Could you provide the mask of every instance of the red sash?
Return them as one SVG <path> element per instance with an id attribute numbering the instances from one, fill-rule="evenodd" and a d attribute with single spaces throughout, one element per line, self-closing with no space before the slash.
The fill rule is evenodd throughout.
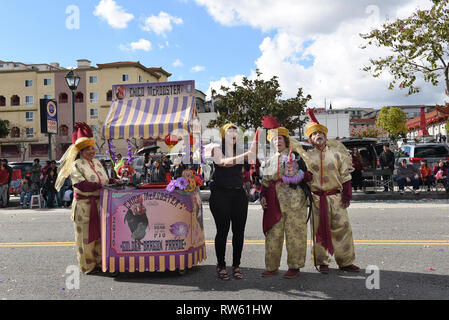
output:
<path id="1" fill-rule="evenodd" d="M 90 243 L 96 240 L 100 239 L 100 234 L 101 234 L 100 230 L 99 217 L 97 206 L 97 200 L 101 197 L 99 196 L 92 195 L 90 196 L 86 196 L 75 193 L 74 195 L 76 200 L 90 200 L 90 205 L 89 228 L 89 232 L 88 243 Z"/>
<path id="2" fill-rule="evenodd" d="M 316 242 L 321 244 L 332 256 L 334 251 L 331 235 L 328 214 L 327 200 L 326 197 L 330 195 L 334 195 L 340 193 L 340 191 L 336 189 L 327 192 L 323 191 L 313 191 L 314 194 L 320 196 L 320 207 L 319 224 L 316 236 Z"/>

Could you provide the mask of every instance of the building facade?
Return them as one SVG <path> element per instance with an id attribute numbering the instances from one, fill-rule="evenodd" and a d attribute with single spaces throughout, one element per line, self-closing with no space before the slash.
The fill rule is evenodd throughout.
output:
<path id="1" fill-rule="evenodd" d="M 17 62 L 8 62 L 0 61 L 0 120 L 9 120 L 11 132 L 8 136 L 0 140 L 0 158 L 7 158 L 11 161 L 21 161 L 37 158 L 48 159 L 49 141 L 48 135 L 40 133 L 40 99 L 56 99 L 58 107 L 58 134 L 51 136 L 51 153 L 53 159 L 59 159 L 71 143 L 72 121 L 72 93 L 67 86 L 65 77 L 69 70 L 60 67 L 58 63 L 29 65 Z M 162 68 L 148 68 L 137 62 L 118 62 L 98 64 L 95 68 L 88 59 L 80 59 L 74 73 L 81 78 L 74 96 L 75 106 L 75 122 L 85 122 L 91 126 L 97 142 L 97 152 L 104 153 L 106 144 L 100 135 L 100 130 L 107 115 L 112 99 L 112 85 L 119 84 L 149 82 L 166 82 L 171 75 Z M 126 143 L 119 143 L 118 148 L 122 145 L 124 150 Z"/>

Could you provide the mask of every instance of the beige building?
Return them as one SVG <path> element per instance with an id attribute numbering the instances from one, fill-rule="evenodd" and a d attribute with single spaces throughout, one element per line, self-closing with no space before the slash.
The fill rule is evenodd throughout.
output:
<path id="1" fill-rule="evenodd" d="M 58 135 L 52 135 L 52 159 L 59 159 L 71 143 L 72 121 L 72 94 L 66 83 L 65 77 L 69 70 L 60 67 L 58 63 L 44 64 L 26 64 L 18 62 L 6 62 L 0 60 L 0 120 L 9 120 L 11 132 L 8 137 L 0 139 L 0 158 L 7 158 L 11 161 L 31 160 L 35 158 L 48 159 L 49 135 L 40 133 L 40 99 L 55 99 L 58 104 Z M 100 131 L 110 106 L 112 98 L 112 85 L 119 84 L 150 82 L 166 82 L 171 75 L 161 67 L 148 68 L 137 62 L 118 62 L 98 64 L 95 68 L 88 59 L 80 59 L 74 72 L 81 78 L 75 94 L 75 122 L 87 122 L 92 128 L 97 141 L 97 151 L 104 154 L 106 143 L 100 136 Z M 126 143 L 117 144 L 118 151 L 124 151 Z"/>

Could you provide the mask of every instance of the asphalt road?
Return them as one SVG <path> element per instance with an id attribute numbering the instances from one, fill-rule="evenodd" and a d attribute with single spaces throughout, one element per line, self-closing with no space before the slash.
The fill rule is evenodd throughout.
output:
<path id="1" fill-rule="evenodd" d="M 334 261 L 330 264 L 331 270 L 330 275 L 320 275 L 311 264 L 309 251 L 306 265 L 297 279 L 283 279 L 282 274 L 287 270 L 285 249 L 282 260 L 281 273 L 273 278 L 263 278 L 259 275 L 264 271 L 264 238 L 261 228 L 262 212 L 259 205 L 250 205 L 241 267 L 246 277 L 242 280 L 220 281 L 215 276 L 215 256 L 213 244 L 215 226 L 207 203 L 204 204 L 205 214 L 204 219 L 207 247 L 207 260 L 180 276 L 177 272 L 139 273 L 127 273 L 114 277 L 103 275 L 80 276 L 79 289 L 71 289 L 67 284 L 73 274 L 70 268 L 77 265 L 75 250 L 73 227 L 68 209 L 27 209 L 9 208 L 0 210 L 0 300 L 42 299 L 59 300 L 109 299 L 116 300 L 259 300 L 340 299 L 373 300 L 420 299 L 449 299 L 449 200 L 439 200 L 401 203 L 388 202 L 353 203 L 349 209 L 356 247 L 356 263 L 363 269 L 358 275 L 339 271 Z M 231 262 L 232 246 L 227 246 L 227 262 Z M 379 269 L 378 279 L 375 272 L 365 270 L 369 265 Z M 373 288 L 368 290 L 367 284 Z"/>

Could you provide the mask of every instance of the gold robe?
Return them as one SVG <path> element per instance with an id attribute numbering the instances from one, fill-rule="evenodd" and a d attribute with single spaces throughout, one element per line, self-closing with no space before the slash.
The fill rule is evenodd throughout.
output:
<path id="1" fill-rule="evenodd" d="M 313 173 L 313 180 L 310 184 L 311 191 L 323 191 L 328 192 L 336 189 L 341 192 L 327 197 L 328 217 L 334 251 L 335 262 L 341 267 L 345 267 L 353 264 L 355 257 L 354 245 L 352 231 L 347 210 L 342 207 L 342 198 L 343 184 L 351 179 L 351 172 L 354 170 L 352 166 L 352 160 L 345 146 L 336 140 L 328 140 L 324 152 L 314 148 L 306 152 L 301 147 L 297 145 L 298 151 L 305 161 L 309 171 Z M 312 259 L 317 265 L 329 265 L 329 254 L 320 243 L 312 241 Z M 313 194 L 313 214 L 311 220 L 311 226 L 312 234 L 316 235 L 319 223 L 320 207 L 320 196 Z"/>
<path id="2" fill-rule="evenodd" d="M 281 181 L 276 184 L 276 194 L 279 201 L 282 216 L 281 220 L 270 229 L 266 234 L 265 247 L 265 258 L 266 270 L 271 271 L 276 271 L 279 267 L 285 237 L 286 242 L 287 256 L 287 264 L 290 269 L 298 269 L 304 267 L 305 263 L 307 248 L 307 204 L 306 197 L 303 190 L 298 186 L 295 190 Z M 280 153 L 277 153 L 270 158 L 263 171 L 262 185 L 268 187 L 271 181 L 276 181 L 284 175 L 283 155 L 288 155 L 289 148 Z"/>
<path id="3" fill-rule="evenodd" d="M 78 200 L 74 197 L 72 205 L 72 213 L 71 217 L 74 224 L 76 249 L 79 268 L 83 273 L 88 273 L 101 266 L 101 239 L 88 243 L 90 212 L 90 199 Z M 71 175 L 71 179 L 74 191 L 74 193 L 84 196 L 100 196 L 100 190 L 92 192 L 84 192 L 75 187 L 76 184 L 85 181 L 98 183 L 102 185 L 108 185 L 109 179 L 102 165 L 98 160 L 94 159 L 90 162 L 84 159 L 77 159 L 74 163 Z M 100 202 L 98 198 L 97 203 L 98 212 L 100 212 Z"/>

